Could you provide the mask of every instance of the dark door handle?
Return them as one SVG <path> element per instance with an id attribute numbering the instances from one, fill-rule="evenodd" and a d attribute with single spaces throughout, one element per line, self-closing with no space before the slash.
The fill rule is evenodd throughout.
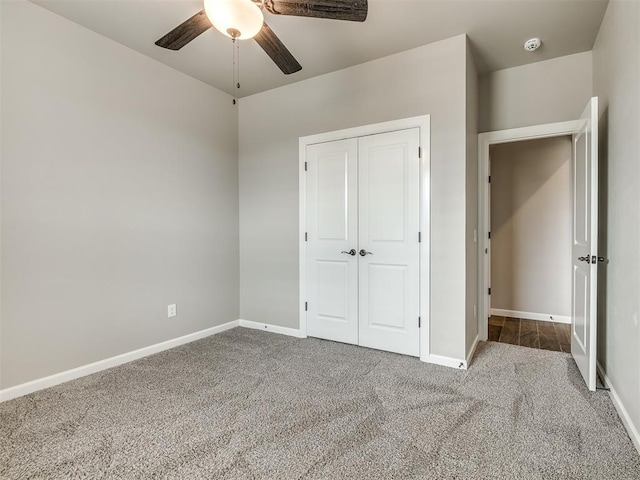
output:
<path id="1" fill-rule="evenodd" d="M 344 251 L 340 252 L 343 254 L 347 254 L 353 256 L 355 256 L 357 252 L 356 251 L 356 250 L 352 248 L 352 249 L 348 251 Z"/>
<path id="2" fill-rule="evenodd" d="M 582 261 L 588 263 L 590 263 L 590 256 L 582 256 L 577 258 L 579 259 L 577 260 Z"/>
<path id="3" fill-rule="evenodd" d="M 364 257 L 364 256 L 369 255 L 373 255 L 372 252 L 369 252 L 363 249 L 362 248 L 359 252 L 360 255 Z"/>

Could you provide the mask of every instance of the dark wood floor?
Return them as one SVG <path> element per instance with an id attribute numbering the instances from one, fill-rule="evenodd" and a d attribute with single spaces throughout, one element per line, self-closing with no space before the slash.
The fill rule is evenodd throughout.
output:
<path id="1" fill-rule="evenodd" d="M 488 340 L 497 342 L 555 351 L 571 352 L 570 329 L 570 325 L 551 322 L 539 321 L 496 316 L 491 316 L 489 320 Z"/>

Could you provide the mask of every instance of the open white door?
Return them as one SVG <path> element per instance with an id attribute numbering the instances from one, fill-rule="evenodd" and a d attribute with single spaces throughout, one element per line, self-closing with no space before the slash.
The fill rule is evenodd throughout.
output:
<path id="1" fill-rule="evenodd" d="M 573 237 L 572 256 L 573 264 L 572 287 L 572 320 L 571 351 L 577 365 L 590 391 L 596 391 L 596 349 L 597 315 L 597 274 L 598 254 L 597 250 L 598 218 L 598 98 L 593 96 L 581 117 L 583 125 L 579 132 L 574 135 L 573 162 L 574 185 L 573 198 Z"/>

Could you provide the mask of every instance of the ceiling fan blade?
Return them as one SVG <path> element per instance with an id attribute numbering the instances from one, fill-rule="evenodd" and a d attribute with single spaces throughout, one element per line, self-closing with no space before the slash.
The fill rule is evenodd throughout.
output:
<path id="1" fill-rule="evenodd" d="M 285 46 L 266 23 L 264 23 L 262 28 L 258 34 L 254 37 L 255 40 L 282 71 L 285 74 L 291 74 L 300 71 L 302 67 Z"/>
<path id="2" fill-rule="evenodd" d="M 178 50 L 212 27 L 212 25 L 203 9 L 155 42 L 158 46 L 172 50 Z"/>
<path id="3" fill-rule="evenodd" d="M 275 14 L 329 19 L 362 22 L 366 21 L 368 10 L 368 4 L 367 0 L 265 0 L 264 6 L 270 13 Z"/>

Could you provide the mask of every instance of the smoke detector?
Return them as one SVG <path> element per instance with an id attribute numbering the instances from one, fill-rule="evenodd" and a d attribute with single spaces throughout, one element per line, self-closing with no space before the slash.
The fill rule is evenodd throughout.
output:
<path id="1" fill-rule="evenodd" d="M 536 50 L 540 47 L 542 43 L 540 39 L 538 38 L 531 38 L 524 43 L 524 49 L 525 51 L 532 52 Z"/>

